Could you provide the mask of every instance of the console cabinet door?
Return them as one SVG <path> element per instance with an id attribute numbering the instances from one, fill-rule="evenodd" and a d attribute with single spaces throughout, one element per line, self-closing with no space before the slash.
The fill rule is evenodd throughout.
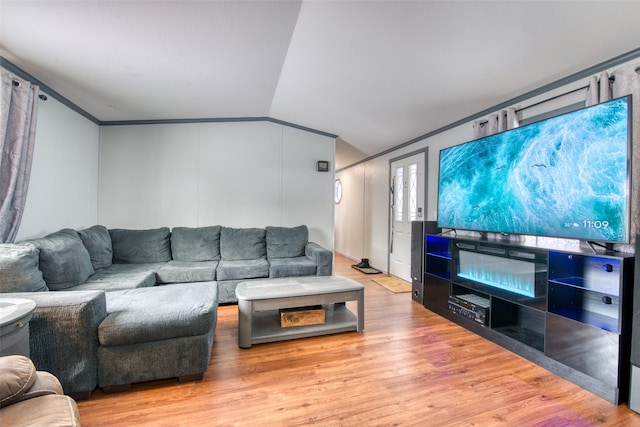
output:
<path id="1" fill-rule="evenodd" d="M 597 379 L 613 387 L 618 386 L 618 377 L 620 346 L 620 336 L 612 332 L 547 312 L 545 340 L 546 345 L 545 354 L 549 357 L 592 377 Z"/>

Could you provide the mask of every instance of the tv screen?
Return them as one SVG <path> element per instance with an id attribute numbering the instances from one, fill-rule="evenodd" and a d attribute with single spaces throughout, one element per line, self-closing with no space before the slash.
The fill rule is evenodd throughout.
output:
<path id="1" fill-rule="evenodd" d="M 627 96 L 445 149 L 440 151 L 438 202 L 438 226 L 444 228 L 577 239 L 592 241 L 619 243 L 628 242 L 629 202 L 630 121 L 631 113 L 630 96 Z"/>

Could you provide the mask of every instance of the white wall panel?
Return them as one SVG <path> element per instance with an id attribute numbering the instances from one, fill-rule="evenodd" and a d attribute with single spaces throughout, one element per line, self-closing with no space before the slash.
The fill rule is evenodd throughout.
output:
<path id="1" fill-rule="evenodd" d="M 389 226 L 390 198 L 389 163 L 390 156 L 386 155 L 374 159 L 366 163 L 365 168 L 364 231 L 364 244 L 365 256 L 370 259 L 370 265 L 384 272 L 388 272 Z"/>
<path id="2" fill-rule="evenodd" d="M 199 124 L 159 124 L 158 125 L 104 126 L 101 132 L 100 203 L 100 223 L 110 228 L 153 228 L 163 226 L 187 226 L 196 224 L 197 212 L 198 156 Z"/>
<path id="3" fill-rule="evenodd" d="M 283 127 L 282 210 L 281 225 L 286 226 L 308 225 L 309 231 L 309 238 L 327 248 L 334 248 L 333 220 L 334 214 L 333 192 L 335 139 L 289 127 Z M 318 172 L 315 165 L 318 160 L 329 160 L 330 168 L 329 172 Z"/>
<path id="4" fill-rule="evenodd" d="M 98 207 L 97 191 L 98 169 L 99 126 L 95 124 L 49 96 L 47 101 L 39 101 L 35 146 L 28 194 L 20 229 L 16 241 L 40 237 L 63 228 L 79 229 L 94 225 L 97 221 Z"/>
<path id="5" fill-rule="evenodd" d="M 231 227 L 260 227 L 280 224 L 281 218 L 282 134 L 281 126 L 266 122 L 251 122 L 249 123 L 217 123 L 203 124 L 200 146 L 199 208 L 198 221 L 199 225 L 219 224 Z"/>
<path id="6" fill-rule="evenodd" d="M 316 172 L 315 165 L 316 160 L 327 160 L 334 164 L 335 139 L 268 122 L 227 122 L 223 123 L 135 125 L 103 127 L 101 135 L 100 221 L 108 227 L 137 228 L 220 225 L 234 227 L 291 226 L 305 224 L 310 228 L 310 239 L 333 250 L 333 174 Z"/>
<path id="7" fill-rule="evenodd" d="M 356 260 L 367 257 L 363 247 L 364 235 L 364 225 L 363 218 L 365 218 L 364 204 L 365 192 L 365 164 L 360 164 L 336 173 L 336 178 L 340 179 L 342 186 L 342 199 L 340 203 L 335 206 L 335 242 L 336 252 Z"/>

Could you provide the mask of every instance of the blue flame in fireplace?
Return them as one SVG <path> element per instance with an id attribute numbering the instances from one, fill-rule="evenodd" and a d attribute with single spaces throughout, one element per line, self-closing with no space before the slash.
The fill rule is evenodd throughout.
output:
<path id="1" fill-rule="evenodd" d="M 459 251 L 459 267 L 458 276 L 496 288 L 521 295 L 533 298 L 535 297 L 535 264 L 531 262 L 499 257 L 464 251 Z"/>

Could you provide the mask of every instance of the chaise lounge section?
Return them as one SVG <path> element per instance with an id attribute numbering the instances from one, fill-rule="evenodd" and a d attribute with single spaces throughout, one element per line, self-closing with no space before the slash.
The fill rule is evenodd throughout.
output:
<path id="1" fill-rule="evenodd" d="M 180 381 L 201 380 L 208 367 L 217 319 L 217 288 L 214 282 L 196 282 L 196 283 L 169 285 L 156 288 L 141 288 L 108 292 L 106 296 L 108 314 L 98 327 L 98 385 L 106 392 L 129 390 L 129 384 L 163 378 L 177 377 Z"/>

